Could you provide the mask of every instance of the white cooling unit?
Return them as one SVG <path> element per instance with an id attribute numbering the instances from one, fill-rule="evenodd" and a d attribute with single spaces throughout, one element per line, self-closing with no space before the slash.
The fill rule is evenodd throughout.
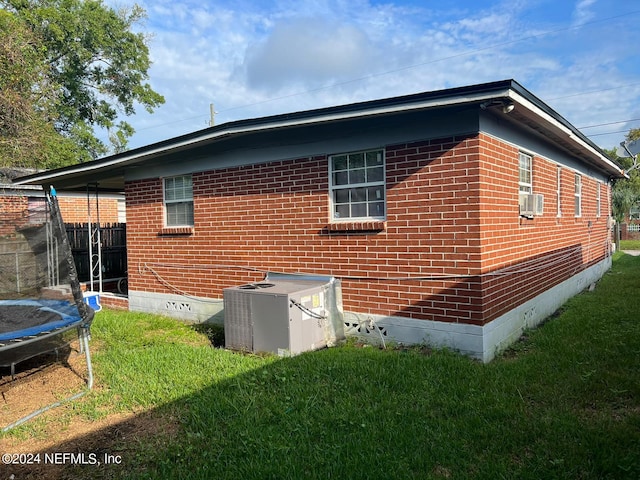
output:
<path id="1" fill-rule="evenodd" d="M 225 340 L 225 347 L 229 349 L 253 352 L 271 352 L 283 356 L 295 355 L 305 351 L 318 349 L 327 346 L 326 333 L 329 311 L 326 304 L 327 300 L 326 282 L 302 280 L 266 280 L 261 282 L 223 289 Z"/>
<path id="2" fill-rule="evenodd" d="M 543 215 L 544 197 L 542 194 L 525 194 L 521 193 L 519 196 L 519 204 L 520 216 L 531 218 L 535 216 Z"/>

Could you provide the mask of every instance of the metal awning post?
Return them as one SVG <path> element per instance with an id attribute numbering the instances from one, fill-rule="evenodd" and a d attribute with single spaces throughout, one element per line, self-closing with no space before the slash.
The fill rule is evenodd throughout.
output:
<path id="1" fill-rule="evenodd" d="M 99 195 L 98 182 L 91 184 L 87 184 L 87 202 L 88 224 L 88 242 L 89 264 L 89 274 L 90 290 L 94 291 L 94 285 L 97 281 L 99 294 L 103 292 L 102 265 L 101 239 L 99 209 Z M 96 219 L 94 224 L 92 216 L 92 205 L 91 186 L 95 186 L 94 195 Z"/>

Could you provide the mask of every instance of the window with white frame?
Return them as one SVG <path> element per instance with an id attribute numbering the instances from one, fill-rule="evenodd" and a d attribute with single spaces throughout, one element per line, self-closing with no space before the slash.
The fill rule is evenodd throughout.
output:
<path id="1" fill-rule="evenodd" d="M 532 182 L 532 158 L 530 155 L 520 152 L 519 155 L 519 193 L 528 194 L 533 193 Z"/>
<path id="2" fill-rule="evenodd" d="M 599 182 L 597 183 L 596 200 L 596 216 L 599 217 L 601 216 L 601 183 Z"/>
<path id="3" fill-rule="evenodd" d="M 381 220 L 385 219 L 385 164 L 384 153 L 383 149 L 373 150 L 334 155 L 330 156 L 330 183 L 332 210 L 332 220 L 369 219 Z"/>
<path id="4" fill-rule="evenodd" d="M 562 216 L 561 207 L 561 185 L 562 167 L 558 166 L 557 169 L 557 188 L 556 192 L 557 204 L 557 217 L 561 217 Z"/>
<path id="5" fill-rule="evenodd" d="M 194 222 L 193 205 L 193 198 L 192 179 L 191 175 L 184 175 L 180 176 L 170 177 L 164 179 L 164 200 L 166 216 L 165 223 L 167 227 L 186 226 L 193 226 Z"/>
<path id="6" fill-rule="evenodd" d="M 582 191 L 581 174 L 575 174 L 575 188 L 574 192 L 575 208 L 575 216 L 580 218 L 581 214 L 581 205 Z"/>

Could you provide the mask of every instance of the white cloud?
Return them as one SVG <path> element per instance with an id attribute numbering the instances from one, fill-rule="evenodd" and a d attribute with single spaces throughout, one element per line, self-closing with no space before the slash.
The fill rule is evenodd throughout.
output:
<path id="1" fill-rule="evenodd" d="M 591 20 L 596 16 L 595 12 L 590 9 L 596 2 L 596 0 L 579 0 L 576 5 L 573 14 L 573 25 L 579 25 L 585 23 Z"/>
<path id="2" fill-rule="evenodd" d="M 129 120 L 139 132 L 131 142 L 134 147 L 205 127 L 209 118 L 209 103 L 215 102 L 218 123 L 249 118 L 509 78 L 514 78 L 542 99 L 556 98 L 587 89 L 593 90 L 640 81 L 635 62 L 624 61 L 637 55 L 639 47 L 632 34 L 635 17 L 619 17 L 616 21 L 596 23 L 592 20 L 613 15 L 629 6 L 622 0 L 611 0 L 605 8 L 594 0 L 577 1 L 572 9 L 550 0 L 461 0 L 451 7 L 444 1 L 391 0 L 383 4 L 373 0 L 275 0 L 267 2 L 219 0 L 214 3 L 191 0 L 155 0 L 145 5 L 150 17 L 145 29 L 155 34 L 149 47 L 154 64 L 150 72 L 152 86 L 168 100 L 153 116 L 142 112 Z M 633 118 L 632 107 L 640 97 L 637 91 L 616 91 L 625 96 L 624 106 L 607 95 L 598 98 L 599 106 L 590 110 L 585 106 L 597 96 L 553 101 L 559 113 L 579 125 Z M 606 146 L 615 142 L 595 138 Z M 589 20 L 589 26 L 574 28 Z"/>
<path id="3" fill-rule="evenodd" d="M 507 33 L 512 31 L 513 19 L 510 12 L 504 12 L 502 13 L 490 13 L 486 15 L 467 18 L 464 18 L 454 24 L 455 26 L 454 30 L 462 34 L 468 38 L 472 36 L 474 37 L 490 35 L 495 39 L 505 36 Z"/>
<path id="4" fill-rule="evenodd" d="M 279 91 L 297 84 L 312 86 L 366 75 L 369 66 L 376 56 L 375 47 L 366 33 L 355 25 L 341 22 L 322 17 L 291 18 L 275 25 L 270 34 L 263 42 L 248 47 L 244 67 L 248 84 L 252 88 L 263 89 L 270 92 Z"/>

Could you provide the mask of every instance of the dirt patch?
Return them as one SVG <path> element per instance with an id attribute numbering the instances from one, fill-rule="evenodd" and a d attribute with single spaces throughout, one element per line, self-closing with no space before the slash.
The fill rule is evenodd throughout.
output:
<path id="1" fill-rule="evenodd" d="M 30 413 L 52 403 L 59 401 L 75 393 L 86 390 L 86 382 L 87 372 L 85 358 L 78 350 L 76 341 L 76 346 L 71 346 L 58 353 L 39 356 L 17 365 L 14 378 L 9 368 L 3 368 L 0 372 L 0 412 L 2 420 L 2 427 L 8 425 Z"/>
<path id="2" fill-rule="evenodd" d="M 25 439 L 9 437 L 0 439 L 0 453 L 13 455 L 13 464 L 0 466 L 0 479 L 24 480 L 47 479 L 79 479 L 122 478 L 124 474 L 141 468 L 137 450 L 140 443 L 146 444 L 149 449 L 161 448 L 171 438 L 175 438 L 180 430 L 179 423 L 175 417 L 150 414 L 114 414 L 97 421 L 90 421 L 76 418 L 62 430 L 55 420 L 47 425 L 45 433 L 41 436 Z"/>
<path id="3" fill-rule="evenodd" d="M 132 449 L 138 449 L 141 442 L 152 448 L 160 448 L 168 439 L 176 437 L 181 429 L 179 420 L 167 413 L 145 412 L 111 414 L 94 422 L 73 412 L 88 398 L 84 397 L 41 414 L 35 430 L 0 436 L 0 455 L 10 454 L 9 463 L 4 456 L 0 459 L 0 480 L 90 478 L 119 478 L 118 472 L 130 471 L 137 467 L 138 462 Z M 13 380 L 7 368 L 0 371 L 0 419 L 3 427 L 31 412 L 85 389 L 87 372 L 84 355 L 73 344 L 68 355 L 62 362 L 42 364 L 42 359 L 20 365 Z M 99 378 L 94 389 L 101 389 Z"/>

